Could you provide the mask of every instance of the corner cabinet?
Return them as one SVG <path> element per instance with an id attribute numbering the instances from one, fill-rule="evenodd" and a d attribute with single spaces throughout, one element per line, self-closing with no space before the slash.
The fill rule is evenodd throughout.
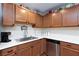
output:
<path id="1" fill-rule="evenodd" d="M 52 27 L 52 13 L 50 13 L 44 16 L 43 17 L 43 28 L 48 28 Z"/>
<path id="2" fill-rule="evenodd" d="M 13 26 L 15 23 L 15 4 L 9 3 L 3 3 L 2 6 L 3 11 L 1 12 L 3 12 L 3 16 L 2 21 L 3 26 Z"/>

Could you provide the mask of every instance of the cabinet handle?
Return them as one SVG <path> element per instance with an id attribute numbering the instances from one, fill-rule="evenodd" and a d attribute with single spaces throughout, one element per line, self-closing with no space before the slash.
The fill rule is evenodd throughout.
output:
<path id="1" fill-rule="evenodd" d="M 16 54 L 16 53 L 15 52 L 15 54 Z"/>
<path id="2" fill-rule="evenodd" d="M 13 51 L 14 50 L 10 50 L 10 51 L 7 52 L 9 53 Z"/>
<path id="3" fill-rule="evenodd" d="M 31 46 L 32 49 L 34 46 Z"/>
<path id="4" fill-rule="evenodd" d="M 71 45 L 66 45 L 69 47 L 71 47 Z"/>

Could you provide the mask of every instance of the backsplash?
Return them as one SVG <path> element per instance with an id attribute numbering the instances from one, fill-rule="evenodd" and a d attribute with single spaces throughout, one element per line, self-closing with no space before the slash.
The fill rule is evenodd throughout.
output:
<path id="1" fill-rule="evenodd" d="M 71 27 L 57 28 L 32 28 L 32 26 L 30 25 L 28 25 L 28 28 L 27 32 L 29 32 L 25 34 L 28 36 L 42 36 L 46 35 L 44 36 L 49 35 L 52 33 L 52 34 L 56 34 L 69 35 L 77 35 L 75 36 L 79 35 L 79 27 Z M 24 33 L 22 29 L 21 31 L 21 26 L 26 25 L 24 24 L 17 24 L 13 27 L 1 27 L 0 25 L 0 31 L 11 32 L 11 33 L 10 37 L 9 35 L 10 39 L 18 39 L 24 37 Z"/>
<path id="2" fill-rule="evenodd" d="M 11 32 L 11 35 L 8 37 L 11 39 L 18 39 L 24 37 L 24 33 L 22 29 L 21 31 L 21 26 L 26 25 L 24 24 L 17 24 L 13 27 L 1 27 L 3 28 L 0 27 L 2 30 L 0 31 Z M 26 31 L 26 35 L 29 36 L 36 36 L 41 35 L 41 30 L 37 28 L 36 30 L 36 28 L 32 28 L 32 26 L 30 25 L 28 25 L 28 30 Z M 27 32 L 28 32 L 28 33 L 27 34 Z"/>
<path id="3" fill-rule="evenodd" d="M 53 34 L 57 34 L 66 35 L 70 35 L 79 36 L 79 27 L 63 27 L 61 28 L 43 28 L 42 31 L 43 36 L 44 35 L 48 35 L 52 33 Z"/>

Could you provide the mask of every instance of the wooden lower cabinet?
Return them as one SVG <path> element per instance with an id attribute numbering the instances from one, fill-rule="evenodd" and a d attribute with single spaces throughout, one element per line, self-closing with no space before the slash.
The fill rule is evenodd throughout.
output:
<path id="1" fill-rule="evenodd" d="M 0 50 L 0 56 L 16 56 L 16 52 L 17 48 L 15 47 L 10 47 L 12 48 L 8 48 L 6 49 Z"/>
<path id="2" fill-rule="evenodd" d="M 40 51 L 40 46 L 34 46 L 32 49 L 32 55 L 35 56 L 40 56 L 41 54 L 40 55 L 41 49 Z"/>
<path id="3" fill-rule="evenodd" d="M 18 46 L 17 47 L 17 56 L 31 56 L 32 52 L 31 54 L 31 48 L 30 43 L 24 43 L 26 44 L 22 44 Z"/>
<path id="4" fill-rule="evenodd" d="M 44 56 L 42 55 L 47 55 L 47 52 L 46 49 L 47 51 L 46 47 L 47 49 L 46 44 L 46 39 L 44 37 L 41 41 L 41 55 Z"/>
<path id="5" fill-rule="evenodd" d="M 79 56 L 79 51 L 69 48 L 65 47 L 61 47 L 61 56 Z"/>
<path id="6" fill-rule="evenodd" d="M 31 48 L 27 47 L 27 48 L 19 50 L 18 54 L 16 55 L 21 56 L 31 56 Z"/>
<path id="7" fill-rule="evenodd" d="M 45 39 L 42 39 L 34 41 L 28 43 L 22 44 L 18 46 L 17 47 L 17 55 L 20 56 L 39 56 L 44 54 L 42 53 L 44 53 L 46 49 L 45 46 L 46 46 Z M 45 49 L 45 50 L 44 51 L 44 49 Z"/>
<path id="8" fill-rule="evenodd" d="M 60 51 L 60 55 L 63 56 L 79 56 L 79 48 L 78 50 L 79 46 L 79 45 L 77 45 L 65 42 L 61 42 L 60 47 L 61 48 Z"/>

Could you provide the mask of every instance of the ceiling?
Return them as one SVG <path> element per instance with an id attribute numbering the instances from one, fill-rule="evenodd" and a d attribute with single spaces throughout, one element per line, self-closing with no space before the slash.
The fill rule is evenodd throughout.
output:
<path id="1" fill-rule="evenodd" d="M 55 9 L 63 6 L 67 4 L 68 3 L 19 3 L 21 4 L 25 7 L 27 8 L 28 6 L 28 8 L 33 10 L 38 11 L 39 14 L 43 15 L 47 14 L 50 10 L 55 10 Z"/>

